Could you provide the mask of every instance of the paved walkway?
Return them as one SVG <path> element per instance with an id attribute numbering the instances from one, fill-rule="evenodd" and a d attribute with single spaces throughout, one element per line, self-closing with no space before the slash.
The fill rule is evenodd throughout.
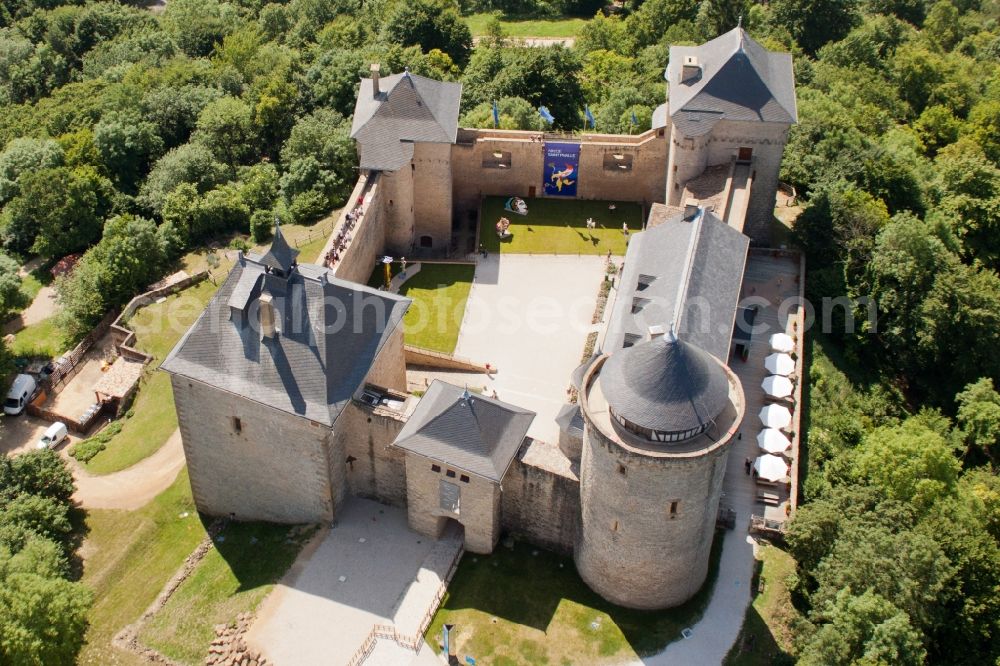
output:
<path id="1" fill-rule="evenodd" d="M 185 462 L 179 429 L 175 430 L 167 442 L 151 456 L 122 471 L 102 476 L 92 475 L 73 460 L 71 464 L 77 489 L 72 498 L 87 509 L 112 509 L 135 510 L 145 505 L 173 483 Z"/>
<path id="2" fill-rule="evenodd" d="M 350 498 L 336 523 L 316 550 L 303 554 L 289 575 L 264 602 L 258 612 L 258 619 L 247 636 L 247 641 L 278 666 L 323 664 L 336 665 L 348 662 L 376 624 L 395 625 L 401 634 L 413 633 L 427 612 L 429 604 L 439 590 L 443 573 L 439 573 L 442 564 L 457 553 L 460 541 L 430 540 L 413 532 L 407 527 L 406 511 L 359 498 Z M 415 658 L 414 652 L 397 650 L 391 642 L 378 650 L 381 655 L 404 655 L 409 661 Z M 405 664 L 410 662 L 393 659 L 386 663 Z"/>
<path id="3" fill-rule="evenodd" d="M 771 333 L 785 331 L 787 312 L 778 310 L 782 299 L 797 296 L 798 261 L 785 258 L 750 256 L 744 278 L 743 295 L 760 297 L 761 308 L 756 324 L 766 324 L 769 330 L 754 333 L 749 358 L 745 363 L 735 358 L 730 359 L 731 366 L 743 384 L 747 405 L 741 439 L 735 442 L 729 454 L 722 501 L 737 512 L 736 528 L 726 532 L 718 575 L 712 597 L 700 621 L 693 626 L 691 636 L 671 644 L 662 652 L 641 662 L 651 666 L 697 665 L 721 664 L 738 637 L 751 596 L 755 541 L 747 534 L 751 513 L 763 514 L 764 506 L 756 501 L 757 488 L 751 477 L 746 475 L 743 462 L 746 457 L 754 458 L 761 453 L 756 444 L 756 435 L 761 426 L 758 414 L 764 402 L 760 384 L 769 373 L 764 368 L 764 357 L 769 354 L 768 339 Z"/>
<path id="4" fill-rule="evenodd" d="M 566 402 L 571 373 L 580 363 L 588 331 L 597 330 L 591 323 L 599 286 L 604 274 L 605 260 L 599 256 L 492 254 L 487 258 L 479 260 L 455 354 L 498 367 L 490 386 L 500 399 L 536 412 L 537 416 L 528 432 L 529 436 L 548 442 L 558 442 L 557 412 Z"/>

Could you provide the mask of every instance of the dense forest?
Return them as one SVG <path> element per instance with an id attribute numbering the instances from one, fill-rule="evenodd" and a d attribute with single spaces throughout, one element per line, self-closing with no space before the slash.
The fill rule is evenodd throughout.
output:
<path id="1" fill-rule="evenodd" d="M 238 231 L 265 241 L 275 219 L 310 224 L 344 201 L 356 176 L 356 155 L 348 135 L 357 82 L 371 64 L 464 83 L 463 124 L 491 127 L 494 99 L 504 128 L 542 129 L 537 105 L 547 105 L 559 130 L 583 129 L 583 105 L 592 109 L 599 132 L 648 130 L 653 109 L 663 101 L 669 44 L 703 42 L 741 23 L 766 47 L 794 53 L 800 117 L 786 152 L 782 175 L 805 204 L 792 236 L 807 255 L 809 298 L 848 296 L 877 303 L 878 321 L 864 323 L 865 305 L 834 320 L 834 331 L 813 335 L 803 507 L 792 524 L 788 546 L 797 563 L 796 658 L 807 664 L 997 663 L 1000 653 L 1000 484 L 995 473 L 1000 443 L 1000 111 L 1000 0 L 629 0 L 606 14 L 591 0 L 289 0 L 170 0 L 162 13 L 109 1 L 0 0 L 0 315 L 24 305 L 16 268 L 27 258 L 84 254 L 74 272 L 58 281 L 61 327 L 76 335 L 166 272 L 184 252 Z M 22 520 L 17 530 L 0 527 L 0 578 L 57 593 L 76 618 L 87 597 L 60 582 L 68 573 L 60 497 L 38 499 L 5 478 L 1 468 L 0 496 L 50 512 L 61 534 Z M 491 10 L 511 14 L 592 16 L 572 47 L 530 48 L 507 37 L 496 20 L 475 47 L 462 13 Z M 16 585 L 0 595 L 0 618 L 10 616 Z M 51 573 L 44 584 L 24 572 L 29 568 Z M 27 627 L 21 645 L 36 650 Z"/>

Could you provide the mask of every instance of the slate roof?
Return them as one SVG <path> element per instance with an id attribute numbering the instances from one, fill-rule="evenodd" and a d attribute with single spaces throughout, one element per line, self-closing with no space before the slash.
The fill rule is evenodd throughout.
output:
<path id="1" fill-rule="evenodd" d="M 400 322 L 411 300 L 335 278 L 323 267 L 306 264 L 295 267 L 287 278 L 277 275 L 263 263 L 265 257 L 249 255 L 238 262 L 197 321 L 173 349 L 161 366 L 164 370 L 331 427 L 345 406 L 361 388 L 374 360 Z M 273 338 L 262 338 L 257 322 L 259 297 L 263 293 L 271 294 L 278 332 Z M 278 248 L 270 254 L 280 256 L 283 252 Z"/>
<path id="2" fill-rule="evenodd" d="M 729 383 L 723 367 L 708 352 L 668 334 L 614 353 L 603 366 L 600 376 L 601 387 L 608 404 L 615 413 L 634 424 L 662 432 L 683 432 L 694 429 L 700 429 L 714 420 L 725 408 L 729 400 Z"/>
<path id="3" fill-rule="evenodd" d="M 665 75 L 669 86 L 669 114 L 682 135 L 693 137 L 707 133 L 720 119 L 790 123 L 798 122 L 791 54 L 770 52 L 755 41 L 740 27 L 699 46 L 672 46 Z M 686 82 L 681 81 L 684 59 L 689 56 L 695 56 L 701 68 L 701 76 Z"/>
<path id="4" fill-rule="evenodd" d="M 379 95 L 373 95 L 372 79 L 362 79 L 356 103 L 350 137 L 357 140 L 360 151 L 360 168 L 367 170 L 395 171 L 411 162 L 414 142 L 455 143 L 457 136 L 459 108 L 462 87 L 460 83 L 442 82 L 406 72 L 379 78 Z"/>
<path id="5" fill-rule="evenodd" d="M 723 222 L 710 211 L 704 211 L 688 222 L 681 213 L 631 236 L 603 350 L 611 354 L 624 346 L 627 340 L 638 342 L 648 339 L 650 326 L 661 326 L 664 331 L 674 330 L 679 337 L 707 351 L 723 362 L 727 363 L 749 241 L 744 234 Z M 650 222 L 666 213 L 666 207 L 655 203 L 650 213 Z"/>
<path id="6" fill-rule="evenodd" d="M 461 388 L 435 379 L 428 389 L 394 442 L 394 446 L 422 455 L 452 467 L 484 477 L 495 482 L 500 482 L 524 439 L 535 413 L 497 400 L 474 394 L 470 394 Z"/>
<path id="7" fill-rule="evenodd" d="M 273 241 L 267 253 L 261 258 L 260 263 L 273 269 L 279 270 L 286 275 L 294 264 L 300 250 L 291 248 L 286 242 L 280 229 L 280 225 L 276 220 L 275 224 Z"/>

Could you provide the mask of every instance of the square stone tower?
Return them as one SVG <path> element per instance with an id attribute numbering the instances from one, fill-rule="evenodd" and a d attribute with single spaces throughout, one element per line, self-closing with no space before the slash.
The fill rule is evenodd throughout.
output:
<path id="1" fill-rule="evenodd" d="M 670 133 L 666 202 L 673 207 L 685 204 L 685 188 L 709 168 L 731 164 L 744 166 L 750 191 L 743 227 L 755 242 L 766 243 L 769 239 L 768 229 L 775 201 L 781 160 L 790 127 L 798 121 L 791 54 L 767 51 L 740 27 L 699 46 L 672 46 L 666 73 L 668 102 L 657 116 Z"/>

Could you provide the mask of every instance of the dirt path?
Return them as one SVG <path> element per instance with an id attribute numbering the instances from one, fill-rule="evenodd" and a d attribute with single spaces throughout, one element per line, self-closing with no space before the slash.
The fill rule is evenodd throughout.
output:
<path id="1" fill-rule="evenodd" d="M 73 464 L 73 474 L 77 489 L 73 497 L 86 509 L 113 509 L 134 510 L 143 506 L 172 484 L 185 463 L 179 430 L 175 430 L 166 443 L 151 456 L 132 466 L 119 472 L 101 476 L 92 475 L 77 464 Z"/>

